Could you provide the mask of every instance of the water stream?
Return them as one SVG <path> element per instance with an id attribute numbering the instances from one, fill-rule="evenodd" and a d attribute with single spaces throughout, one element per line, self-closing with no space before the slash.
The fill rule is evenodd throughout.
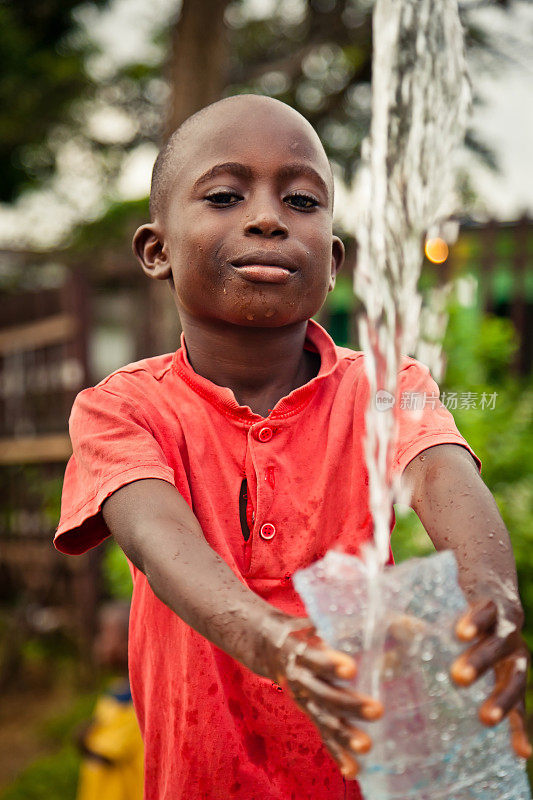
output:
<path id="1" fill-rule="evenodd" d="M 365 353 L 366 369 L 370 386 L 370 402 L 367 410 L 365 450 L 369 476 L 370 506 L 374 522 L 374 546 L 366 551 L 365 558 L 371 576 L 388 560 L 391 504 L 401 499 L 399 483 L 391 478 L 391 465 L 397 421 L 397 375 L 401 354 L 416 353 L 422 299 L 417 291 L 425 236 L 438 229 L 454 210 L 455 155 L 464 137 L 471 95 L 465 60 L 463 32 L 459 17 L 457 0 L 376 0 L 373 21 L 374 25 L 371 134 L 363 146 L 363 157 L 357 185 L 359 214 L 356 223 L 358 253 L 354 288 L 366 308 L 359 321 L 360 344 Z M 369 636 L 374 624 L 369 618 Z"/>
<path id="2" fill-rule="evenodd" d="M 359 214 L 356 231 L 359 247 L 354 286 L 366 309 L 360 321 L 360 336 L 370 388 L 365 444 L 375 542 L 358 558 L 333 551 L 292 577 L 320 636 L 332 646 L 351 654 L 358 660 L 357 690 L 382 700 L 386 714 L 366 727 L 374 747 L 361 760 L 360 784 L 365 797 L 382 800 L 531 800 L 525 768 L 511 753 L 508 724 L 487 728 L 478 720 L 477 709 L 492 690 L 494 678 L 488 673 L 467 689 L 458 687 L 450 680 L 449 667 L 463 647 L 454 634 L 452 625 L 467 604 L 458 584 L 456 558 L 448 551 L 423 559 L 411 559 L 391 570 L 381 570 L 389 555 L 390 513 L 394 501 L 406 502 L 392 476 L 398 406 L 397 375 L 401 354 L 417 353 L 422 301 L 417 289 L 425 237 L 444 226 L 454 206 L 455 153 L 464 137 L 470 98 L 457 0 L 377 0 L 374 15 L 373 93 L 371 134 L 364 147 L 364 162 L 359 178 Z M 438 337 L 443 325 L 446 291 L 434 292 L 420 326 Z"/>

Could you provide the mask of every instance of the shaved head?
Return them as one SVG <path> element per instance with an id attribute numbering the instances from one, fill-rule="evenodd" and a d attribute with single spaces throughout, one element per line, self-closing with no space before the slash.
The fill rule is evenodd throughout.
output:
<path id="1" fill-rule="evenodd" d="M 222 112 L 233 111 L 236 117 L 254 113 L 254 107 L 272 111 L 272 124 L 274 128 L 276 115 L 283 114 L 298 120 L 302 128 L 315 142 L 322 154 L 327 165 L 327 174 L 332 204 L 333 202 L 333 177 L 330 165 L 318 135 L 309 122 L 298 112 L 290 106 L 278 100 L 264 95 L 243 94 L 223 98 L 201 109 L 186 119 L 173 133 L 158 154 L 153 168 L 150 197 L 150 213 L 152 220 L 164 212 L 169 191 L 184 154 L 187 141 L 193 136 L 195 131 L 199 133 L 206 123 L 214 119 Z"/>

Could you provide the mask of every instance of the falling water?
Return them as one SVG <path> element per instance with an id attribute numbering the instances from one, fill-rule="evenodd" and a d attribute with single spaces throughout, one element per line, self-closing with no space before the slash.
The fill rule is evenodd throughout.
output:
<path id="1" fill-rule="evenodd" d="M 374 744 L 369 754 L 361 757 L 360 783 L 365 796 L 377 800 L 475 800 L 531 800 L 525 768 L 510 752 L 508 724 L 486 729 L 475 712 L 494 687 L 493 676 L 488 673 L 468 689 L 453 686 L 447 671 L 462 648 L 453 631 L 453 622 L 467 605 L 457 582 L 457 567 L 453 553 L 443 552 L 426 559 L 410 559 L 392 570 L 377 572 L 388 558 L 390 510 L 400 491 L 390 475 L 399 404 L 375 402 L 381 397 L 394 401 L 397 395 L 397 374 L 401 353 L 416 352 L 422 300 L 417 292 L 424 236 L 443 226 L 453 208 L 454 152 L 463 139 L 470 97 L 456 0 L 377 0 L 374 14 L 373 113 L 370 137 L 364 148 L 364 164 L 359 183 L 358 262 L 354 284 L 366 308 L 359 327 L 370 387 L 370 400 L 366 416 L 366 454 L 376 543 L 359 558 L 334 551 L 292 577 L 320 636 L 332 646 L 350 653 L 358 660 L 357 690 L 383 700 L 386 713 L 367 727 Z M 421 327 L 438 334 L 443 324 L 444 296 L 435 295 Z"/>
<path id="2" fill-rule="evenodd" d="M 421 267 L 424 237 L 445 221 L 454 209 L 455 153 L 464 136 L 470 100 L 462 28 L 458 14 L 457 0 L 377 0 L 374 11 L 374 37 L 371 132 L 363 147 L 363 161 L 358 180 L 358 206 L 361 210 L 355 224 L 359 248 L 354 286 L 366 309 L 360 320 L 360 336 L 370 387 L 370 402 L 367 410 L 365 450 L 369 475 L 370 506 L 373 517 L 375 546 L 365 553 L 370 572 L 374 572 L 388 560 L 390 507 L 399 497 L 399 483 L 391 478 L 391 464 L 397 421 L 396 407 L 384 412 L 380 398 L 396 398 L 400 353 L 416 352 L 422 298 L 416 290 Z"/>

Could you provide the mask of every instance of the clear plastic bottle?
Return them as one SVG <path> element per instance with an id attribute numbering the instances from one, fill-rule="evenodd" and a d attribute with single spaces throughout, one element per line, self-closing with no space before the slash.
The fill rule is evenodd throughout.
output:
<path id="1" fill-rule="evenodd" d="M 333 646 L 351 654 L 358 663 L 358 674 L 353 683 L 357 689 L 379 698 L 385 705 L 383 719 L 366 725 L 357 720 L 357 726 L 367 730 L 373 741 L 373 748 L 367 755 L 359 758 L 362 768 L 358 777 L 364 796 L 371 800 L 532 800 L 524 762 L 516 757 L 511 748 L 508 720 L 491 729 L 482 725 L 477 716 L 478 708 L 490 693 L 494 679 L 491 672 L 467 688 L 458 688 L 449 677 L 452 661 L 466 648 L 454 635 L 455 622 L 467 604 L 457 581 L 457 567 L 454 554 L 448 550 L 422 559 L 413 559 L 379 573 L 371 579 L 365 565 L 356 557 L 330 551 L 322 560 L 294 575 L 294 584 L 322 638 Z"/>

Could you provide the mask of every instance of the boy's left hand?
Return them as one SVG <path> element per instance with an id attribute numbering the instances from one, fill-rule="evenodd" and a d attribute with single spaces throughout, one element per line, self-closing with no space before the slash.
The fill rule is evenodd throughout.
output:
<path id="1" fill-rule="evenodd" d="M 486 597 L 471 604 L 469 609 L 457 622 L 455 632 L 458 638 L 465 642 L 475 642 L 451 666 L 451 676 L 458 685 L 469 686 L 490 668 L 495 668 L 495 689 L 479 709 L 479 718 L 484 725 L 491 726 L 498 724 L 505 716 L 509 716 L 512 746 L 518 757 L 530 758 L 533 752 L 526 730 L 524 701 L 530 657 L 527 646 L 520 632 L 522 625 L 523 611 L 508 603 L 497 603 Z"/>

